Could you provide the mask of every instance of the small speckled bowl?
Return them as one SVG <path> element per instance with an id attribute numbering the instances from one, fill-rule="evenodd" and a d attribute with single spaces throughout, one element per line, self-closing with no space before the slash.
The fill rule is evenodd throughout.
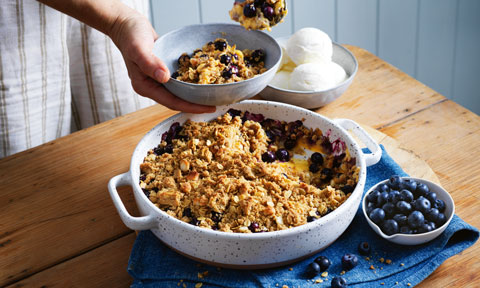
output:
<path id="1" fill-rule="evenodd" d="M 177 70 L 178 65 L 177 61 L 181 54 L 186 52 L 190 54 L 195 50 L 200 48 L 208 42 L 213 41 L 217 38 L 225 38 L 230 45 L 236 45 L 238 50 L 248 49 L 252 50 L 261 49 L 266 52 L 265 67 L 269 70 L 252 78 L 238 82 L 223 84 L 196 84 L 184 82 L 171 78 L 164 86 L 171 92 L 177 96 L 185 100 L 193 103 L 216 106 L 234 103 L 253 97 L 265 88 L 268 83 L 272 80 L 279 66 L 282 55 L 281 49 L 277 42 L 270 36 L 264 32 L 253 30 L 250 31 L 239 25 L 231 24 L 197 24 L 183 27 L 168 33 L 159 38 L 154 44 L 153 53 L 163 61 L 172 73 Z"/>
<path id="2" fill-rule="evenodd" d="M 354 78 L 358 69 L 358 63 L 355 57 L 348 49 L 337 43 L 333 42 L 333 51 L 332 60 L 344 68 L 348 77 L 345 81 L 329 89 L 316 91 L 299 91 L 284 89 L 270 85 L 260 92 L 260 96 L 264 99 L 272 101 L 287 103 L 309 109 L 318 108 L 332 102 L 338 98 L 348 89 Z M 283 37 L 276 39 L 279 44 L 283 43 L 287 41 L 289 37 Z"/>
<path id="3" fill-rule="evenodd" d="M 431 241 L 440 235 L 447 227 L 452 219 L 455 212 L 455 207 L 453 199 L 447 191 L 440 186 L 430 181 L 424 179 L 409 177 L 401 177 L 404 179 L 411 179 L 417 181 L 417 183 L 422 183 L 427 185 L 431 191 L 437 193 L 437 198 L 443 200 L 446 206 L 444 213 L 447 220 L 443 225 L 430 232 L 417 234 L 400 234 L 386 235 L 368 216 L 366 212 L 367 198 L 368 194 L 374 191 L 377 186 L 388 182 L 388 179 L 380 182 L 367 191 L 362 201 L 362 205 L 363 213 L 369 225 L 378 235 L 387 240 L 394 243 L 404 245 L 419 245 Z"/>
<path id="4" fill-rule="evenodd" d="M 214 265 L 233 268 L 250 269 L 265 268 L 283 265 L 305 258 L 325 248 L 336 240 L 348 227 L 360 205 L 366 179 L 367 167 L 378 162 L 382 153 L 378 144 L 356 123 L 347 119 L 339 119 L 331 120 L 311 111 L 291 105 L 275 102 L 248 100 L 235 104 L 217 107 L 217 112 L 209 114 L 190 114 L 180 113 L 167 119 L 156 126 L 142 138 L 133 153 L 129 172 L 115 176 L 109 181 L 108 188 L 113 201 L 125 225 L 134 230 L 150 230 L 167 245 L 178 252 L 195 260 Z M 188 119 L 199 122 L 210 121 L 227 112 L 230 108 L 262 114 L 267 118 L 295 121 L 304 118 L 304 126 L 312 128 L 318 128 L 325 132 L 331 130 L 330 139 L 339 138 L 345 142 L 351 156 L 356 158 L 356 164 L 360 169 L 358 182 L 350 197 L 339 207 L 327 215 L 315 221 L 296 227 L 284 230 L 264 233 L 229 233 L 202 228 L 186 223 L 171 216 L 156 207 L 145 195 L 139 185 L 140 166 L 148 151 L 160 143 L 162 134 L 175 122 L 182 124 Z M 132 187 L 137 206 L 142 217 L 133 217 L 128 213 L 117 192 L 117 186 L 128 185 Z M 347 131 L 356 135 L 373 153 L 365 155 L 355 140 Z"/>

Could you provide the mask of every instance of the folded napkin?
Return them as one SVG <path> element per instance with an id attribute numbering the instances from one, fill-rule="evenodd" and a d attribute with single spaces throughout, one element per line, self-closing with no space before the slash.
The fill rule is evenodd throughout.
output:
<path id="1" fill-rule="evenodd" d="M 358 255 L 358 246 L 360 242 L 367 241 L 372 249 L 370 257 L 359 256 L 358 266 L 342 275 L 348 281 L 348 287 L 411 287 L 419 283 L 437 268 L 443 261 L 473 245 L 479 237 L 479 231 L 455 215 L 444 233 L 429 243 L 415 246 L 404 246 L 391 243 L 377 235 L 368 225 L 360 208 L 351 224 L 341 237 L 326 249 L 314 256 L 299 262 L 279 268 L 247 271 L 218 268 L 197 262 L 184 257 L 169 249 L 150 231 L 141 231 L 137 237 L 128 264 L 128 272 L 135 279 L 131 287 L 199 287 L 217 287 L 281 287 L 285 285 L 289 287 L 330 287 L 331 279 L 341 273 L 341 257 L 346 253 L 354 253 Z M 382 148 L 383 152 L 380 162 L 368 168 L 365 192 L 376 183 L 393 175 L 408 176 Z M 319 255 L 327 256 L 332 263 L 325 278 L 319 275 L 312 280 L 305 276 L 306 267 Z"/>

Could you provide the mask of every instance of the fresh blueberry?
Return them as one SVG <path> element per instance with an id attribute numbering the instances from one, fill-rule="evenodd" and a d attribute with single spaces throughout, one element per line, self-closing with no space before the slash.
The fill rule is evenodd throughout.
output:
<path id="1" fill-rule="evenodd" d="M 292 139 L 286 139 L 284 143 L 284 147 L 288 150 L 293 150 L 291 149 L 295 148 L 296 144 L 296 140 Z"/>
<path id="2" fill-rule="evenodd" d="M 256 16 L 256 9 L 254 4 L 248 4 L 250 5 L 245 5 L 243 12 L 246 18 L 252 18 Z"/>
<path id="3" fill-rule="evenodd" d="M 222 77 L 226 79 L 230 79 L 232 76 L 232 72 L 229 68 L 225 68 L 222 72 Z"/>
<path id="4" fill-rule="evenodd" d="M 262 11 L 265 17 L 266 18 L 271 21 L 272 20 L 273 20 L 274 15 L 274 11 L 273 7 L 272 7 L 268 5 L 264 4 L 263 7 Z"/>
<path id="5" fill-rule="evenodd" d="M 408 223 L 409 227 L 413 228 L 417 228 L 421 226 L 424 222 L 424 215 L 419 211 L 413 211 L 408 217 Z"/>
<path id="6" fill-rule="evenodd" d="M 414 207 L 417 210 L 423 213 L 424 214 L 428 213 L 431 207 L 431 205 L 430 201 L 426 198 L 422 196 L 419 197 L 419 198 L 415 200 Z"/>
<path id="7" fill-rule="evenodd" d="M 394 215 L 395 211 L 395 205 L 393 203 L 389 202 L 386 202 L 382 207 L 385 213 L 385 217 L 387 218 L 391 218 Z"/>
<path id="8" fill-rule="evenodd" d="M 392 235 L 398 233 L 399 229 L 399 225 L 398 224 L 395 220 L 391 219 L 388 219 L 383 222 L 382 229 L 383 232 L 388 235 Z"/>
<path id="9" fill-rule="evenodd" d="M 276 159 L 275 154 L 273 152 L 269 151 L 268 151 L 262 154 L 262 161 L 268 163 L 274 162 Z"/>
<path id="10" fill-rule="evenodd" d="M 311 156 L 311 158 L 310 158 L 312 162 L 317 164 L 322 165 L 324 161 L 322 154 L 317 152 L 314 152 Z"/>
<path id="11" fill-rule="evenodd" d="M 370 219 L 375 223 L 378 225 L 385 219 L 385 212 L 383 209 L 379 208 L 375 208 L 369 215 Z"/>
<path id="12" fill-rule="evenodd" d="M 432 222 L 436 222 L 440 213 L 438 209 L 436 208 L 431 208 L 425 216 L 426 219 Z"/>
<path id="13" fill-rule="evenodd" d="M 370 214 L 373 210 L 374 209 L 376 208 L 374 203 L 372 202 L 368 202 L 366 210 L 367 214 L 367 215 L 371 215 Z"/>
<path id="14" fill-rule="evenodd" d="M 401 232 L 399 233 L 406 234 L 412 234 L 412 230 L 407 226 L 401 226 L 399 230 Z"/>
<path id="15" fill-rule="evenodd" d="M 313 163 L 312 162 L 309 166 L 309 171 L 313 173 L 317 173 L 320 169 L 321 168 L 317 165 L 319 164 Z"/>
<path id="16" fill-rule="evenodd" d="M 417 187 L 417 182 L 415 180 L 411 179 L 404 179 L 403 184 L 404 189 L 406 189 L 410 191 L 415 191 Z"/>
<path id="17" fill-rule="evenodd" d="M 394 204 L 396 204 L 398 201 L 403 200 L 401 195 L 399 191 L 397 190 L 390 190 L 392 191 L 388 192 L 389 194 L 390 203 L 391 202 Z"/>
<path id="18" fill-rule="evenodd" d="M 348 271 L 352 269 L 357 266 L 358 262 L 358 257 L 354 254 L 350 254 L 348 253 L 344 255 L 343 256 L 341 260 L 343 270 Z"/>
<path id="19" fill-rule="evenodd" d="M 389 195 L 388 192 L 381 192 L 378 197 L 377 200 L 377 205 L 378 207 L 383 206 L 383 204 L 387 203 L 389 199 Z"/>
<path id="20" fill-rule="evenodd" d="M 320 265 L 318 263 L 314 262 L 313 262 L 309 264 L 307 268 L 307 275 L 309 278 L 313 278 L 314 277 L 320 273 Z"/>
<path id="21" fill-rule="evenodd" d="M 418 183 L 415 192 L 415 194 L 418 196 L 416 197 L 425 196 L 428 191 L 429 193 L 429 189 L 427 185 L 423 183 Z"/>
<path id="22" fill-rule="evenodd" d="M 222 51 L 226 49 L 227 47 L 227 42 L 223 40 L 218 40 L 214 42 L 215 48 L 217 50 Z"/>
<path id="23" fill-rule="evenodd" d="M 371 250 L 370 246 L 368 242 L 361 242 L 358 247 L 359 254 L 366 256 L 369 255 L 369 254 Z"/>
<path id="24" fill-rule="evenodd" d="M 354 187 L 350 185 L 344 185 L 344 186 L 340 188 L 345 194 L 352 193 L 354 191 Z"/>
<path id="25" fill-rule="evenodd" d="M 396 221 L 400 227 L 401 226 L 407 225 L 407 221 L 408 219 L 406 215 L 402 214 L 395 214 L 392 219 Z"/>
<path id="26" fill-rule="evenodd" d="M 372 204 L 376 205 L 379 194 L 380 196 L 380 192 L 381 191 L 376 190 L 372 191 L 372 192 L 368 194 L 367 199 L 367 201 L 370 203 L 374 203 Z"/>
<path id="27" fill-rule="evenodd" d="M 402 201 L 397 202 L 396 207 L 398 212 L 402 214 L 408 215 L 411 212 L 412 208 L 411 204 L 407 202 L 402 200 Z"/>
<path id="28" fill-rule="evenodd" d="M 265 52 L 263 50 L 259 49 L 258 49 L 254 51 L 251 56 L 252 61 L 256 63 L 263 62 L 265 59 Z"/>
<path id="29" fill-rule="evenodd" d="M 435 203 L 435 202 L 437 199 L 437 194 L 434 192 L 430 191 L 425 194 L 425 198 L 427 198 L 430 202 L 431 204 Z"/>
<path id="30" fill-rule="evenodd" d="M 443 213 L 445 210 L 445 202 L 443 200 L 439 199 L 438 199 L 433 203 L 433 207 L 438 209 L 439 211 L 439 212 Z"/>
<path id="31" fill-rule="evenodd" d="M 232 59 L 230 55 L 226 54 L 224 54 L 220 56 L 220 62 L 226 65 L 230 64 Z"/>
<path id="32" fill-rule="evenodd" d="M 435 222 L 437 225 L 437 227 L 439 227 L 446 223 L 447 219 L 444 213 L 439 213 L 437 219 L 437 221 Z"/>
<path id="33" fill-rule="evenodd" d="M 401 185 L 403 185 L 403 180 L 400 176 L 396 175 L 394 175 L 389 178 L 388 185 L 389 185 L 391 189 L 401 189 Z"/>
<path id="34" fill-rule="evenodd" d="M 319 256 L 313 261 L 316 262 L 320 267 L 320 272 L 326 271 L 329 268 L 331 264 L 331 262 L 327 257 L 323 256 Z"/>
<path id="35" fill-rule="evenodd" d="M 331 288 L 343 288 L 347 287 L 347 282 L 344 277 L 339 276 L 337 277 L 332 278 L 331 284 Z"/>
<path id="36" fill-rule="evenodd" d="M 288 162 L 290 160 L 290 156 L 289 151 L 283 148 L 278 150 L 277 150 L 275 154 L 277 159 L 282 162 Z"/>
<path id="37" fill-rule="evenodd" d="M 433 229 L 428 223 L 424 223 L 418 228 L 418 232 L 420 233 L 424 233 L 432 231 Z"/>
<path id="38" fill-rule="evenodd" d="M 428 222 L 428 223 L 432 228 L 432 230 L 434 230 L 438 227 L 437 226 L 435 222 L 430 222 L 432 221 Z"/>
<path id="39" fill-rule="evenodd" d="M 376 187 L 375 190 L 382 192 L 386 191 L 387 193 L 390 189 L 388 185 L 384 183 L 385 184 L 381 184 Z"/>
<path id="40" fill-rule="evenodd" d="M 256 222 L 251 222 L 251 223 L 248 228 L 249 228 L 249 229 L 252 233 L 256 233 L 259 229 L 259 224 Z"/>
<path id="41" fill-rule="evenodd" d="M 400 195 L 402 199 L 403 200 L 409 203 L 413 201 L 414 200 L 414 196 L 411 191 L 404 189 L 400 191 Z"/>

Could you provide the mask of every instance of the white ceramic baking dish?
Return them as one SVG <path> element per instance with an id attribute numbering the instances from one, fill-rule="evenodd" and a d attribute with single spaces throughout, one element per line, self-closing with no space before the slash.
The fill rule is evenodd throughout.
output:
<path id="1" fill-rule="evenodd" d="M 361 200 L 366 179 L 367 167 L 378 162 L 381 156 L 381 148 L 355 121 L 344 119 L 330 120 L 312 111 L 286 104 L 266 101 L 248 100 L 239 103 L 217 107 L 217 112 L 210 114 L 189 114 L 181 113 L 167 119 L 156 126 L 144 136 L 137 146 L 132 156 L 130 171 L 112 178 L 107 185 L 114 204 L 126 226 L 134 230 L 150 230 L 168 246 L 186 256 L 202 262 L 225 267 L 250 269 L 271 267 L 283 265 L 302 259 L 325 248 L 336 240 L 346 229 L 353 219 Z M 268 118 L 290 121 L 305 119 L 304 126 L 312 128 L 320 128 L 324 133 L 331 129 L 331 139 L 341 138 L 346 144 L 352 156 L 356 158 L 356 165 L 360 167 L 359 181 L 351 195 L 339 208 L 317 220 L 297 227 L 279 231 L 262 233 L 228 233 L 201 228 L 181 221 L 156 208 L 143 192 L 139 185 L 140 165 L 149 150 L 161 143 L 161 135 L 175 122 L 182 124 L 188 119 L 195 121 L 209 121 L 225 113 L 230 108 L 262 114 Z M 128 213 L 117 192 L 118 186 L 131 185 L 135 200 L 142 217 L 134 217 Z M 347 131 L 352 133 L 373 152 L 368 154 L 363 153 L 360 146 Z"/>

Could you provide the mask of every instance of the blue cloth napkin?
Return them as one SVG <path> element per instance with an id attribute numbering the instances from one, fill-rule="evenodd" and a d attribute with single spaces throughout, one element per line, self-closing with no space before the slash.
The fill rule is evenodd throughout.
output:
<path id="1" fill-rule="evenodd" d="M 138 234 L 128 264 L 128 272 L 135 279 L 131 287 L 185 287 L 194 287 L 198 283 L 202 283 L 202 288 L 207 287 L 281 287 L 285 284 L 289 287 L 329 287 L 332 278 L 341 274 L 341 257 L 346 253 L 353 253 L 358 254 L 358 246 L 360 242 L 367 241 L 372 248 L 371 257 L 359 257 L 359 265 L 342 276 L 348 281 L 348 287 L 411 287 L 419 283 L 435 270 L 446 259 L 461 252 L 475 243 L 479 236 L 479 231 L 455 215 L 444 233 L 434 240 L 426 244 L 414 246 L 405 246 L 397 245 L 387 241 L 376 234 L 368 225 L 360 208 L 350 226 L 339 239 L 322 252 L 305 260 L 283 267 L 271 269 L 246 271 L 218 268 L 194 261 L 180 255 L 168 248 L 149 231 L 143 231 Z M 408 176 L 393 160 L 382 146 L 383 154 L 379 163 L 368 168 L 365 192 L 376 183 L 393 175 Z M 332 263 L 328 270 L 328 277 L 317 276 L 313 280 L 322 279 L 322 283 L 316 283 L 305 276 L 306 267 L 319 255 L 327 256 Z M 198 278 L 198 274 L 208 271 L 208 275 L 202 278 Z M 380 258 L 384 258 L 383 264 Z"/>

